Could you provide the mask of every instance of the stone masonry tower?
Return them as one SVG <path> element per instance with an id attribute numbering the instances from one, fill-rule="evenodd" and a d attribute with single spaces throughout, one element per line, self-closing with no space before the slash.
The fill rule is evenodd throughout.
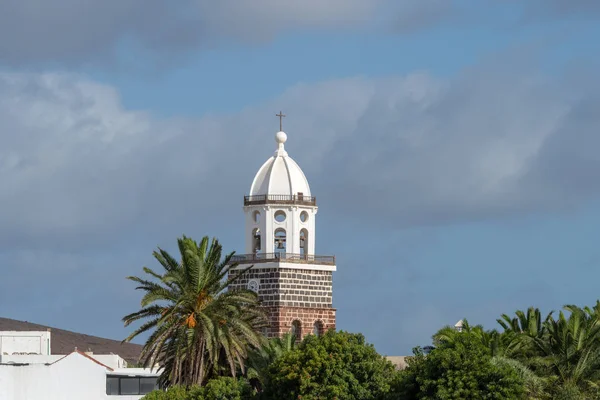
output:
<path id="1" fill-rule="evenodd" d="M 332 272 L 336 271 L 335 256 L 315 256 L 315 223 L 317 212 L 316 198 L 311 194 L 308 182 L 302 170 L 283 148 L 288 136 L 281 129 L 275 136 L 277 147 L 274 155 L 267 160 L 258 171 L 251 185 L 249 195 L 244 196 L 245 232 L 245 254 L 234 256 L 233 260 L 240 265 L 229 273 L 233 276 L 240 270 L 253 265 L 252 269 L 236 282 L 231 289 L 246 287 L 258 293 L 261 303 L 267 310 L 271 326 L 264 333 L 270 338 L 290 332 L 301 338 L 308 334 L 320 335 L 326 330 L 335 328 L 335 311 L 332 307 Z"/>

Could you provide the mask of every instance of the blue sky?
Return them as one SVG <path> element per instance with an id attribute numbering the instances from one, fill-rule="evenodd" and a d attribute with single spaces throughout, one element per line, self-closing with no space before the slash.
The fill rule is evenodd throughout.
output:
<path id="1" fill-rule="evenodd" d="M 334 276 L 334 300 L 340 329 L 363 333 L 383 354 L 407 355 L 413 346 L 428 344 L 434 331 L 463 317 L 491 328 L 500 315 L 533 305 L 548 311 L 568 303 L 593 304 L 598 298 L 595 282 L 599 278 L 600 195 L 600 86 L 597 80 L 600 3 L 587 0 L 440 0 L 224 1 L 184 0 L 174 7 L 157 0 L 129 0 L 113 3 L 60 0 L 50 8 L 39 0 L 0 3 L 0 174 L 2 209 L 0 213 L 0 315 L 118 339 L 128 334 L 119 319 L 138 307 L 140 296 L 124 278 L 152 264 L 151 253 L 158 245 L 174 252 L 178 235 L 217 236 L 229 250 L 244 250 L 242 201 L 258 168 L 273 152 L 278 110 L 285 112 L 286 149 L 304 170 L 319 201 L 317 253 L 337 255 L 338 271 Z"/>

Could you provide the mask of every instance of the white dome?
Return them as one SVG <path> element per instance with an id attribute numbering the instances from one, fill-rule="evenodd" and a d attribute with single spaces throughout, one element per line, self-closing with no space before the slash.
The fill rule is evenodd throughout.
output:
<path id="1" fill-rule="evenodd" d="M 301 193 L 305 196 L 311 197 L 310 187 L 307 180 L 303 172 L 296 162 L 288 155 L 284 148 L 284 144 L 287 139 L 287 135 L 283 132 L 277 132 L 275 139 L 278 144 L 278 148 L 273 156 L 264 163 L 257 173 L 250 189 L 249 196 L 270 195 L 284 195 L 293 196 Z"/>

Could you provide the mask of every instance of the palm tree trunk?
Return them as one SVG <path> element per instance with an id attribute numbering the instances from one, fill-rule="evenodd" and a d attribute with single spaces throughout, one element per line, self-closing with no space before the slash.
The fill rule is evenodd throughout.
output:
<path id="1" fill-rule="evenodd" d="M 198 375 L 197 380 L 200 385 L 203 383 L 204 377 L 204 359 L 205 359 L 204 355 L 205 341 L 201 340 L 199 355 L 199 362 Z"/>

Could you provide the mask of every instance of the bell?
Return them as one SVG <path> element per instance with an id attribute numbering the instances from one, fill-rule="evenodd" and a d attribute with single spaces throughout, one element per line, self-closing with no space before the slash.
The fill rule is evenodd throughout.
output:
<path id="1" fill-rule="evenodd" d="M 283 243 L 282 241 L 278 241 L 277 244 L 277 249 L 282 249 L 284 248 Z"/>
<path id="2" fill-rule="evenodd" d="M 305 247 L 305 240 L 306 239 L 302 238 L 300 240 L 300 247 L 303 248 Z"/>

